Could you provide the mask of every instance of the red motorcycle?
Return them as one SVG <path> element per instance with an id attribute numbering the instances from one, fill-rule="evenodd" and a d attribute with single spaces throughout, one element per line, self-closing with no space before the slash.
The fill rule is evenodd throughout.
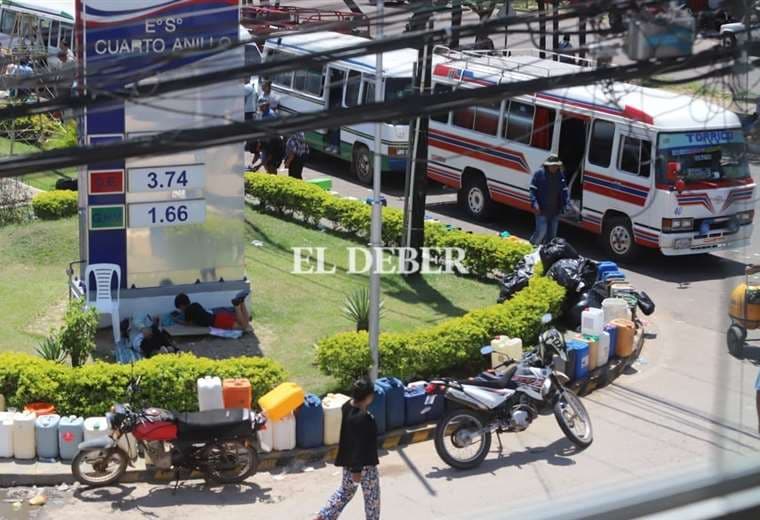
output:
<path id="1" fill-rule="evenodd" d="M 225 409 L 191 413 L 176 413 L 156 408 L 133 410 L 130 404 L 116 404 L 107 416 L 111 429 L 109 436 L 81 443 L 77 454 L 72 462 L 72 473 L 81 484 L 94 487 L 111 485 L 119 481 L 126 471 L 142 454 L 156 469 L 173 470 L 178 482 L 182 470 L 199 471 L 207 481 L 224 484 L 241 482 L 256 472 L 257 458 L 257 430 L 266 429 L 265 416 L 243 409 Z M 128 386 L 128 395 L 133 398 L 139 391 L 139 378 Z"/>

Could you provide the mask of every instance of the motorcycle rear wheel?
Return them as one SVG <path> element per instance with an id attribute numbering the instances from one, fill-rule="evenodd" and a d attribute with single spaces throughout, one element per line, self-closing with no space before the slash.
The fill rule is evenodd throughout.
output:
<path id="1" fill-rule="evenodd" d="M 593 431 L 589 415 L 585 407 L 579 398 L 572 392 L 567 389 L 563 390 L 554 406 L 554 414 L 559 426 L 567 438 L 578 448 L 582 450 L 591 445 L 593 441 Z"/>
<path id="2" fill-rule="evenodd" d="M 200 457 L 206 462 L 203 471 L 204 477 L 211 482 L 222 484 L 230 484 L 244 482 L 248 477 L 256 472 L 257 463 L 256 452 L 254 448 L 247 445 L 241 440 L 227 440 L 209 444 L 204 447 Z"/>
<path id="3" fill-rule="evenodd" d="M 448 411 L 437 425 L 435 435 L 435 447 L 438 454 L 445 463 L 454 468 L 463 470 L 475 468 L 480 465 L 489 452 L 491 443 L 491 432 L 485 429 L 487 423 L 481 415 L 465 408 L 459 408 Z M 451 444 L 453 449 L 463 449 L 475 444 L 469 437 L 474 434 L 479 437 L 479 444 L 475 452 L 468 457 L 462 458 L 455 456 L 447 445 L 448 440 Z"/>
<path id="4" fill-rule="evenodd" d="M 92 487 L 98 487 L 109 486 L 119 481 L 127 469 L 128 457 L 126 453 L 120 448 L 113 448 L 109 450 L 103 450 L 105 456 L 97 457 L 90 451 L 79 451 L 72 461 L 72 471 L 73 475 L 77 481 L 84 485 Z"/>

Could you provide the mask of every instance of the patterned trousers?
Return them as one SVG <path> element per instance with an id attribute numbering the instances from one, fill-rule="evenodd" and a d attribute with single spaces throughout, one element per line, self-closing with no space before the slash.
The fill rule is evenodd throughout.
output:
<path id="1" fill-rule="evenodd" d="M 365 515 L 367 520 L 379 520 L 380 516 L 380 490 L 378 472 L 376 466 L 365 466 L 361 473 L 361 486 L 364 499 Z M 349 468 L 344 468 L 340 487 L 332 496 L 325 507 L 320 511 L 319 515 L 322 520 L 335 520 L 354 496 L 358 488 L 358 484 L 353 482 Z"/>

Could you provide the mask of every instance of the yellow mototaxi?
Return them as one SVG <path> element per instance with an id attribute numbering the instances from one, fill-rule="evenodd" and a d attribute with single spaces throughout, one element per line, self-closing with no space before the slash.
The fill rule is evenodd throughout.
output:
<path id="1" fill-rule="evenodd" d="M 731 294 L 729 308 L 729 316 L 731 320 L 731 324 L 727 332 L 727 344 L 729 353 L 737 357 L 743 357 L 743 351 L 747 341 L 748 331 L 760 328 L 760 280 L 752 281 L 753 277 L 760 273 L 760 266 L 750 265 L 745 268 L 745 278 L 744 282 L 735 287 Z"/>

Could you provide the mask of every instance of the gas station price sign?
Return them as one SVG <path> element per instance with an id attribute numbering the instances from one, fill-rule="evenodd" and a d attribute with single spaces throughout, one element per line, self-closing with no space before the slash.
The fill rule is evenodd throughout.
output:
<path id="1" fill-rule="evenodd" d="M 165 166 L 132 168 L 128 169 L 128 188 L 130 193 L 143 193 L 180 190 L 195 188 L 205 188 L 205 177 L 204 164 L 173 166 Z"/>
<path id="2" fill-rule="evenodd" d="M 134 203 L 129 205 L 129 228 L 149 228 L 203 223 L 206 219 L 206 202 L 203 198 L 193 200 L 177 200 L 161 202 Z"/>

